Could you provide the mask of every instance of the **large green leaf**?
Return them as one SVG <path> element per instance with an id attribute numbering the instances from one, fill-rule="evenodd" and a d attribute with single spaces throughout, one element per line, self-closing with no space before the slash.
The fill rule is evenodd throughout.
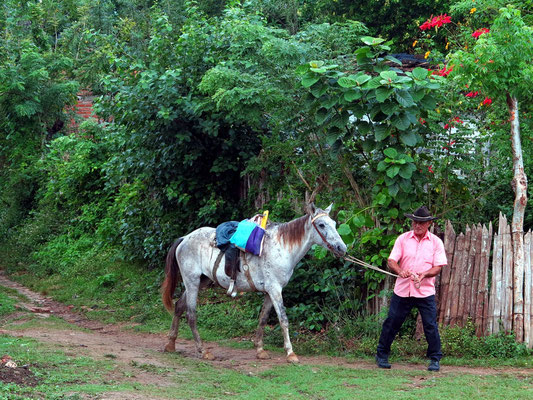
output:
<path id="1" fill-rule="evenodd" d="M 314 84 L 319 81 L 320 78 L 315 76 L 304 76 L 302 79 L 302 86 L 306 88 L 308 88 L 312 86 Z"/>
<path id="2" fill-rule="evenodd" d="M 423 80 L 427 77 L 429 72 L 427 69 L 419 67 L 417 67 L 412 71 L 412 75 L 415 79 L 419 80 Z"/>
<path id="3" fill-rule="evenodd" d="M 317 111 L 317 112 L 315 116 L 315 121 L 318 125 L 322 125 L 327 118 L 329 114 L 327 109 L 321 108 Z"/>
<path id="4" fill-rule="evenodd" d="M 356 86 L 357 86 L 357 80 L 352 77 L 342 77 L 336 82 L 340 85 L 339 86 L 346 88 L 350 88 Z"/>
<path id="5" fill-rule="evenodd" d="M 381 80 L 383 79 L 380 77 L 376 77 L 374 78 L 373 78 L 366 83 L 364 84 L 363 88 L 366 89 L 374 89 L 379 87 L 382 86 Z"/>
<path id="6" fill-rule="evenodd" d="M 362 93 L 360 90 L 356 89 L 350 89 L 344 93 L 344 98 L 347 102 L 351 102 L 359 99 L 362 97 Z"/>
<path id="7" fill-rule="evenodd" d="M 376 100 L 381 103 L 383 102 L 393 93 L 394 89 L 390 88 L 390 89 L 382 87 L 380 87 L 376 89 Z"/>
<path id="8" fill-rule="evenodd" d="M 394 82 L 398 76 L 396 72 L 388 70 L 389 71 L 386 71 L 380 72 L 380 76 L 384 79 L 390 82 Z"/>
<path id="9" fill-rule="evenodd" d="M 406 145 L 412 147 L 416 145 L 418 141 L 418 139 L 417 135 L 413 132 L 402 132 L 400 135 L 400 140 Z"/>
<path id="10" fill-rule="evenodd" d="M 385 124 L 382 124 L 378 125 L 374 125 L 374 127 L 375 137 L 377 141 L 381 141 L 388 137 L 389 136 L 391 132 L 390 127 L 389 127 Z"/>
<path id="11" fill-rule="evenodd" d="M 402 178 L 409 179 L 412 177 L 413 169 L 412 170 L 413 165 L 411 164 L 407 164 L 402 166 L 399 172 L 399 174 Z"/>
<path id="12" fill-rule="evenodd" d="M 385 39 L 380 38 L 376 38 L 367 36 L 363 36 L 362 38 L 361 36 L 361 41 L 367 45 L 377 45 L 382 43 L 385 42 Z"/>
<path id="13" fill-rule="evenodd" d="M 396 93 L 396 98 L 399 104 L 403 106 L 404 107 L 409 107 L 415 104 L 411 95 L 408 91 L 404 90 L 398 90 Z"/>
<path id="14" fill-rule="evenodd" d="M 391 118 L 391 123 L 398 129 L 402 131 L 408 129 L 410 125 L 410 123 L 409 119 L 406 115 L 402 113 L 403 114 L 396 115 Z"/>
<path id="15" fill-rule="evenodd" d="M 372 78 L 370 75 L 364 74 L 360 74 L 362 75 L 357 75 L 355 78 L 358 84 L 361 85 L 365 83 L 371 79 Z"/>
<path id="16" fill-rule="evenodd" d="M 436 99 L 432 96 L 428 94 L 427 93 L 420 101 L 420 105 L 422 105 L 425 109 L 432 110 L 436 108 L 437 104 L 437 103 Z"/>
<path id="17" fill-rule="evenodd" d="M 388 157 L 392 159 L 395 159 L 398 155 L 398 154 L 397 150 L 391 147 L 384 150 L 383 153 Z"/>
<path id="18" fill-rule="evenodd" d="M 394 165 L 388 168 L 386 173 L 388 177 L 392 178 L 396 176 L 399 172 L 400 171 L 400 167 L 396 165 Z"/>
<path id="19" fill-rule="evenodd" d="M 381 111 L 385 114 L 389 116 L 393 114 L 398 110 L 398 104 L 392 101 L 386 101 L 380 105 L 381 109 Z"/>

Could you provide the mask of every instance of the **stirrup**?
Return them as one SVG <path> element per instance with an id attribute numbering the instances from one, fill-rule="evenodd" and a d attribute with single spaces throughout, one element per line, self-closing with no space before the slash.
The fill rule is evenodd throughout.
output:
<path id="1" fill-rule="evenodd" d="M 230 283 L 227 291 L 227 295 L 232 295 L 230 296 L 235 297 L 235 295 L 233 293 L 237 294 L 234 291 L 234 286 L 235 282 L 234 280 L 230 280 Z"/>

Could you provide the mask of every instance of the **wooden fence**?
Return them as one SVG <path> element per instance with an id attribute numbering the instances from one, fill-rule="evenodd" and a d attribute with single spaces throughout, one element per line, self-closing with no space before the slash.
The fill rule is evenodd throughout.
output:
<path id="1" fill-rule="evenodd" d="M 533 281 L 533 234 L 530 230 L 524 236 L 524 270 L 515 275 L 513 268 L 513 250 L 510 226 L 505 217 L 500 215 L 497 233 L 493 233 L 492 223 L 488 227 L 480 225 L 467 226 L 464 233 L 456 234 L 451 223 L 447 221 L 444 234 L 444 242 L 448 263 L 436 281 L 438 316 L 439 323 L 446 326 L 453 325 L 464 326 L 469 319 L 476 325 L 476 335 L 483 336 L 503 331 L 508 332 L 514 331 L 518 341 L 525 343 L 529 348 L 533 348 L 533 303 L 532 299 Z M 369 308 L 378 311 L 386 305 L 374 297 Z M 394 287 L 393 280 L 386 279 L 384 288 Z"/>

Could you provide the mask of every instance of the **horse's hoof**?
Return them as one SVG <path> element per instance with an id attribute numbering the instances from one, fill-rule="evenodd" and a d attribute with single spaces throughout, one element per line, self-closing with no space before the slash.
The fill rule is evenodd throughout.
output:
<path id="1" fill-rule="evenodd" d="M 170 340 L 164 348 L 164 352 L 175 352 L 175 342 Z"/>
<path id="2" fill-rule="evenodd" d="M 299 362 L 299 360 L 296 354 L 292 353 L 291 354 L 287 356 L 287 362 L 294 364 L 300 363 Z"/>
<path id="3" fill-rule="evenodd" d="M 257 358 L 262 360 L 266 360 L 271 358 L 269 354 L 264 350 L 259 351 L 261 352 L 257 352 L 256 356 Z"/>
<path id="4" fill-rule="evenodd" d="M 211 352 L 207 351 L 202 354 L 202 359 L 207 360 L 214 360 L 215 358 L 213 354 Z"/>

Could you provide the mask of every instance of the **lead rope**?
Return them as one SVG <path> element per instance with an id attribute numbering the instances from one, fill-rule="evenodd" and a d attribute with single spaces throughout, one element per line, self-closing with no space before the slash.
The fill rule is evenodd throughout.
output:
<path id="1" fill-rule="evenodd" d="M 400 277 L 397 275 L 389 272 L 372 265 L 365 262 L 352 256 L 348 255 L 347 255 L 343 257 L 343 258 L 348 261 L 357 264 L 366 268 L 374 270 L 395 277 Z M 420 288 L 421 283 L 416 281 L 414 285 L 416 289 Z"/>

